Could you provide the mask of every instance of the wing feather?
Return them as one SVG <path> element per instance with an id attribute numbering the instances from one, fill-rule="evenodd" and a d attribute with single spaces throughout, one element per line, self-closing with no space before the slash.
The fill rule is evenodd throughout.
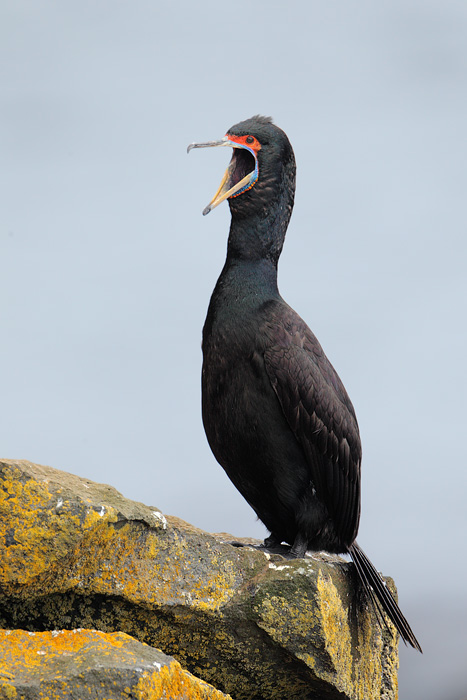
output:
<path id="1" fill-rule="evenodd" d="M 281 333 L 280 344 L 268 347 L 264 354 L 267 373 L 291 429 L 302 446 L 310 468 L 310 474 L 318 496 L 326 505 L 335 524 L 336 529 L 345 544 L 350 545 L 356 537 L 360 513 L 360 487 L 361 447 L 357 422 L 351 402 L 338 376 L 324 354 L 318 342 L 306 326 L 301 335 L 296 328 L 294 335 Z"/>

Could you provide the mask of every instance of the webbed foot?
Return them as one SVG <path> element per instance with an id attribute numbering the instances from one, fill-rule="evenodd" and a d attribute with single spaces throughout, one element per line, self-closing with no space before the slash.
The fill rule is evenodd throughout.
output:
<path id="1" fill-rule="evenodd" d="M 287 544 L 283 544 L 281 538 L 273 534 L 268 536 L 261 545 L 233 541 L 228 543 L 235 547 L 250 547 L 261 551 L 268 554 L 279 555 L 286 559 L 293 559 L 303 557 L 306 551 L 306 541 L 297 537 L 294 543 L 293 547 Z"/>

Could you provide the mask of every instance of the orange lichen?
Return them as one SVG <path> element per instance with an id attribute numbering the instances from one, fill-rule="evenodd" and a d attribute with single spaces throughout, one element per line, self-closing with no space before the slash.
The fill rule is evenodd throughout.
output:
<path id="1" fill-rule="evenodd" d="M 187 554 L 187 541 L 171 528 L 170 557 L 167 549 L 168 543 L 161 540 L 159 532 L 170 528 L 164 517 L 147 509 L 152 518 L 150 528 L 139 519 L 122 521 L 116 508 L 106 502 L 92 502 L 91 498 L 81 499 L 48 479 L 38 480 L 31 476 L 25 477 L 23 464 L 4 464 L 0 492 L 0 541 L 7 543 L 0 572 L 0 584 L 37 586 L 42 594 L 50 589 L 65 591 L 77 587 L 84 591 L 90 586 L 95 593 L 124 595 L 128 600 L 159 605 L 177 598 L 180 602 L 207 609 L 216 609 L 235 594 L 235 575 L 230 561 L 224 566 L 211 554 L 212 566 L 207 567 L 205 575 L 200 577 L 198 568 Z"/>
<path id="2" fill-rule="evenodd" d="M 95 654 L 100 652 L 113 653 L 113 650 L 122 648 L 130 637 L 123 633 L 108 634 L 93 630 L 56 631 L 37 633 L 20 630 L 0 630 L 0 679 L 7 672 L 11 678 L 20 676 L 24 679 L 41 678 L 43 674 L 44 664 L 60 658 L 74 655 L 76 664 L 80 662 L 79 652 L 84 649 L 88 652 L 92 649 Z"/>
<path id="3" fill-rule="evenodd" d="M 177 661 L 173 661 L 169 666 L 163 666 L 158 672 L 144 673 L 132 691 L 134 697 L 138 700 L 156 700 L 160 698 L 167 700 L 231 700 L 231 696 L 222 693 L 209 684 L 198 679 L 191 674 L 183 670 Z"/>
<path id="4" fill-rule="evenodd" d="M 0 635 L 0 697 L 10 700 L 19 697 L 16 685 L 23 686 L 33 685 L 50 700 L 56 700 L 67 695 L 78 686 L 83 697 L 95 697 L 102 683 L 96 673 L 86 674 L 103 667 L 120 669 L 124 667 L 132 671 L 128 677 L 134 679 L 133 685 L 120 687 L 117 674 L 111 697 L 124 699 L 131 697 L 141 700 L 156 700 L 162 697 L 166 700 L 221 700 L 229 697 L 182 669 L 178 662 L 153 650 L 161 662 L 151 660 L 151 648 L 122 633 L 107 634 L 93 630 L 81 630 L 35 633 L 20 630 L 12 631 L 1 630 Z"/>

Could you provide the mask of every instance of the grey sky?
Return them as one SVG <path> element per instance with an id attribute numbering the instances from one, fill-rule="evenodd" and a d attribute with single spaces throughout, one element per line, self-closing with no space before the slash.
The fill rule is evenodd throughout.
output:
<path id="1" fill-rule="evenodd" d="M 270 114 L 291 138 L 298 165 L 296 204 L 279 269 L 280 292 L 313 329 L 346 385 L 356 409 L 363 440 L 363 511 L 359 541 L 378 568 L 396 578 L 401 606 L 425 649 L 424 657 L 401 648 L 400 700 L 458 700 L 467 695 L 465 667 L 467 612 L 465 585 L 467 568 L 461 547 L 466 530 L 466 459 L 462 447 L 466 431 L 466 359 L 467 4 L 460 0 L 406 0 L 309 2 L 161 2 L 4 0 L 0 9 L 1 278 L 0 283 L 2 405 L 0 434 L 1 456 L 28 459 L 114 485 L 127 496 L 156 506 L 208 530 L 263 537 L 264 529 L 214 460 L 204 437 L 200 415 L 200 334 L 210 294 L 224 261 L 229 220 L 227 204 L 203 218 L 200 213 L 215 192 L 230 155 L 223 149 L 185 153 L 188 142 L 222 137 L 229 126 L 256 113 Z"/>

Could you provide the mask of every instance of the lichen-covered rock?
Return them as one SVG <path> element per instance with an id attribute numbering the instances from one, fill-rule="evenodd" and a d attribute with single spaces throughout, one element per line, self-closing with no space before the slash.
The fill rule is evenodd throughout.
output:
<path id="1" fill-rule="evenodd" d="M 25 462 L 0 462 L 0 627 L 40 630 L 81 627 L 124 632 L 175 657 L 182 666 L 238 700 L 273 700 L 315 698 L 366 700 L 393 700 L 397 695 L 397 640 L 395 630 L 382 632 L 372 616 L 356 595 L 352 565 L 335 556 L 317 555 L 293 562 L 246 548 L 234 548 L 221 537 L 209 535 L 173 517 L 164 517 L 157 509 L 127 500 L 113 488 L 52 469 Z"/>
<path id="2" fill-rule="evenodd" d="M 230 700 L 228 696 L 183 670 L 178 662 L 158 650 L 137 641 L 123 633 L 107 634 L 99 631 L 78 629 L 71 631 L 33 632 L 0 630 L 0 700 L 94 700 L 98 698 L 108 700 L 201 700 Z"/>

